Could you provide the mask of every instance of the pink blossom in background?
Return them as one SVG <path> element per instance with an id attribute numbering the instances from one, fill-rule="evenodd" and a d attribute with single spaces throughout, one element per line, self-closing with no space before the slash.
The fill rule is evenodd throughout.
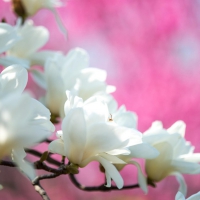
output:
<path id="1" fill-rule="evenodd" d="M 44 25 L 50 32 L 50 40 L 44 48 L 46 49 L 59 50 L 66 52 L 71 48 L 79 46 L 86 49 L 89 53 L 91 57 L 91 66 L 106 69 L 108 73 L 108 83 L 117 87 L 117 90 L 114 95 L 120 105 L 125 104 L 128 110 L 134 111 L 138 114 L 139 120 L 139 130 L 144 131 L 148 128 L 154 120 L 161 120 L 166 128 L 173 124 L 177 120 L 182 120 L 187 124 L 186 137 L 196 148 L 196 152 L 200 152 L 200 30 L 200 1 L 196 0 L 118 0 L 70 0 L 66 2 L 66 6 L 58 9 L 59 14 L 68 31 L 68 41 L 65 41 L 55 22 L 53 14 L 48 10 L 41 10 L 32 18 L 36 25 Z M 59 178 L 42 182 L 44 187 L 49 195 L 54 200 L 64 199 L 69 200 L 99 200 L 103 199 L 114 200 L 128 200 L 132 199 L 137 200 L 169 200 L 174 199 L 176 193 L 178 189 L 178 184 L 174 177 L 169 177 L 157 184 L 157 189 L 149 187 L 149 192 L 147 196 L 139 189 L 120 191 L 107 192 L 102 193 L 98 192 L 87 193 L 79 190 L 73 186 L 67 176 L 61 176 Z M 22 177 L 16 169 L 7 169 L 1 165 L 0 183 L 4 185 L 4 189 L 0 191 L 0 199 L 32 200 L 39 199 L 39 195 L 35 192 L 30 183 L 26 178 Z M 83 169 L 78 177 L 82 183 L 87 185 L 100 184 L 103 182 L 103 177 L 98 170 L 98 164 L 94 163 Z M 189 175 L 185 176 L 188 187 L 188 196 L 200 191 L 200 175 Z M 10 4 L 0 1 L 0 19 L 4 18 L 13 25 L 16 19 L 10 9 Z M 126 167 L 122 173 L 126 184 L 135 183 L 137 182 L 134 171 L 134 167 Z M 28 88 L 34 87 L 34 92 L 42 94 L 44 91 L 38 87 L 29 84 Z M 132 170 L 133 176 L 129 175 Z"/>

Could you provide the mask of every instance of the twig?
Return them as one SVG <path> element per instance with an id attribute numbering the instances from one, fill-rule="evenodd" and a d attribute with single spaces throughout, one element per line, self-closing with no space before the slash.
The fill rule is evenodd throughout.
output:
<path id="1" fill-rule="evenodd" d="M 60 175 L 61 174 L 57 174 L 53 173 L 54 174 L 48 174 L 40 176 L 37 176 L 32 182 L 33 185 L 35 189 L 40 195 L 43 199 L 44 200 L 50 200 L 50 199 L 47 194 L 46 192 L 40 184 L 40 182 L 41 180 L 54 178 Z"/>
<path id="2" fill-rule="evenodd" d="M 0 165 L 11 167 L 16 167 L 15 163 L 11 162 L 12 161 L 7 161 L 1 160 L 0 163 Z"/>
<path id="3" fill-rule="evenodd" d="M 37 151 L 38 150 L 30 149 L 25 149 L 26 153 L 27 153 L 31 154 L 37 157 L 41 157 L 42 155 L 43 154 Z M 46 161 L 51 164 L 52 164 L 56 166 L 60 166 L 62 164 L 60 162 L 50 157 L 50 155 L 49 155 Z"/>
<path id="4" fill-rule="evenodd" d="M 75 186 L 80 189 L 84 191 L 90 191 L 88 192 L 99 191 L 104 191 L 119 190 L 116 186 L 106 187 L 104 184 L 99 186 L 85 186 L 80 184 L 77 180 L 73 174 L 69 174 L 70 179 Z M 128 185 L 123 187 L 121 190 L 126 189 L 128 189 L 139 188 L 139 184 L 135 184 L 131 185 Z"/>

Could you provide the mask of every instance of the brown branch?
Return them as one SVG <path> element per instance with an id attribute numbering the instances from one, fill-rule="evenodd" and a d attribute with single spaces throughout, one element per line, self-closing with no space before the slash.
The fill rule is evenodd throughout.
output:
<path id="1" fill-rule="evenodd" d="M 46 160 L 47 162 L 56 166 L 60 166 L 62 164 L 60 162 L 50 157 L 52 156 L 49 154 Z M 42 153 L 36 150 L 32 149 L 25 149 L 26 153 L 32 154 L 33 155 L 37 157 L 41 157 L 42 155 Z"/>
<path id="2" fill-rule="evenodd" d="M 46 192 L 40 184 L 40 182 L 41 180 L 54 178 L 60 175 L 61 174 L 57 174 L 53 173 L 52 174 L 48 174 L 40 176 L 37 176 L 32 182 L 33 185 L 36 191 L 37 192 L 39 193 L 43 200 L 50 200 L 50 199 L 47 194 Z"/>
<path id="3" fill-rule="evenodd" d="M 77 180 L 73 174 L 69 174 L 70 179 L 75 186 L 81 190 L 86 191 L 92 192 L 95 191 L 103 191 L 107 192 L 105 191 L 120 190 L 115 186 L 107 187 L 103 184 L 99 186 L 85 186 L 80 184 Z M 135 184 L 131 185 L 128 185 L 123 187 L 121 190 L 126 189 L 128 189 L 139 188 L 139 184 Z"/>
<path id="4" fill-rule="evenodd" d="M 11 167 L 16 167 L 15 163 L 11 162 L 12 161 L 7 161 L 1 160 L 0 163 L 0 165 Z"/>

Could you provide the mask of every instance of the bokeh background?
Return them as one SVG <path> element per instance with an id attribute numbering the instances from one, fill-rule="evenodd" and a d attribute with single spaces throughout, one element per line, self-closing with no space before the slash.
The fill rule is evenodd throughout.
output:
<path id="1" fill-rule="evenodd" d="M 86 49 L 91 57 L 91 66 L 107 70 L 108 74 L 107 82 L 118 87 L 114 95 L 120 105 L 125 104 L 128 110 L 136 112 L 139 118 L 138 129 L 145 132 L 154 120 L 161 120 L 166 128 L 170 126 L 177 120 L 182 120 L 187 124 L 186 137 L 195 147 L 195 152 L 200 152 L 200 30 L 200 0 L 194 0 L 81 0 L 67 0 L 65 6 L 57 9 L 60 16 L 68 32 L 68 42 L 58 29 L 52 13 L 48 10 L 41 10 L 32 18 L 36 25 L 44 25 L 50 32 L 50 39 L 44 49 L 58 50 L 66 53 L 70 49 L 78 46 Z M 149 188 L 149 192 L 146 196 L 140 189 L 117 191 L 103 193 L 97 192 L 89 193 L 81 191 L 74 187 L 67 176 L 41 182 L 52 200 L 99 200 L 103 199 L 110 200 L 170 200 L 174 198 L 179 186 L 174 177 L 169 177 L 157 184 L 157 188 Z M 15 169 L 8 169 L 0 166 L 0 183 L 5 187 L 0 192 L 0 199 L 32 200 L 40 199 L 39 195 L 35 192 L 29 181 Z M 81 182 L 88 185 L 101 184 L 104 179 L 98 169 L 98 164 L 94 163 L 82 170 L 78 177 Z M 12 12 L 10 4 L 0 0 L 0 19 L 5 18 L 10 25 L 15 23 L 16 18 Z M 188 186 L 188 196 L 200 191 L 200 175 L 195 175 L 185 176 Z M 133 167 L 128 166 L 122 172 L 126 184 L 138 182 Z M 28 85 L 37 95 L 43 93 L 42 89 L 32 83 Z"/>

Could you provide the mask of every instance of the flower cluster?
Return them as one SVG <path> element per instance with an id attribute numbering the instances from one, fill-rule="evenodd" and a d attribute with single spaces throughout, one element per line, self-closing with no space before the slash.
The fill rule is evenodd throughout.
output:
<path id="1" fill-rule="evenodd" d="M 151 127 L 143 133 L 138 130 L 137 125 L 138 116 L 133 112 L 127 111 L 124 105 L 118 108 L 117 102 L 111 94 L 116 90 L 114 86 L 107 85 L 106 80 L 107 72 L 100 69 L 89 67 L 89 54 L 83 49 L 78 47 L 71 50 L 65 55 L 61 52 L 42 50 L 38 50 L 49 40 L 49 32 L 44 26 L 35 26 L 31 20 L 22 21 L 29 16 L 33 15 L 41 8 L 53 9 L 61 5 L 60 1 L 47 0 L 43 1 L 21 0 L 20 2 L 26 14 L 24 19 L 19 18 L 15 27 L 5 23 L 0 23 L 0 64 L 5 67 L 0 76 L 0 155 L 1 163 L 6 165 L 5 156 L 10 156 L 13 162 L 35 185 L 39 186 L 40 177 L 36 176 L 36 168 L 54 172 L 51 178 L 63 174 L 77 174 L 79 168 L 86 167 L 90 162 L 95 161 L 99 162 L 101 170 L 105 173 L 106 183 L 98 189 L 113 188 L 112 179 L 119 190 L 126 187 L 120 174 L 120 169 L 129 164 L 134 165 L 137 169 L 139 187 L 147 194 L 149 185 L 153 186 L 168 176 L 174 175 L 180 184 L 179 193 L 175 196 L 176 200 L 184 199 L 187 191 L 187 187 L 182 174 L 200 174 L 200 154 L 194 152 L 194 147 L 184 139 L 186 124 L 182 121 L 177 121 L 170 128 L 165 129 L 160 121 L 153 122 Z M 61 155 L 62 161 L 58 167 L 58 161 L 54 161 L 59 169 L 50 168 L 45 162 L 53 162 L 51 157 L 44 151 L 39 161 L 32 164 L 24 159 L 28 148 L 45 141 L 49 142 L 48 149 L 49 153 Z M 32 77 L 34 81 L 45 90 L 45 94 L 40 98 L 40 102 L 32 97 L 28 92 L 24 91 L 28 80 L 28 72 Z M 54 123 L 61 122 L 61 130 L 56 131 L 57 139 L 51 141 L 47 138 L 55 131 Z M 145 160 L 144 170 L 137 158 Z M 199 193 L 187 199 L 199 199 Z M 33 66 L 42 66 L 42 71 Z M 65 159 L 69 161 L 65 165 Z"/>

